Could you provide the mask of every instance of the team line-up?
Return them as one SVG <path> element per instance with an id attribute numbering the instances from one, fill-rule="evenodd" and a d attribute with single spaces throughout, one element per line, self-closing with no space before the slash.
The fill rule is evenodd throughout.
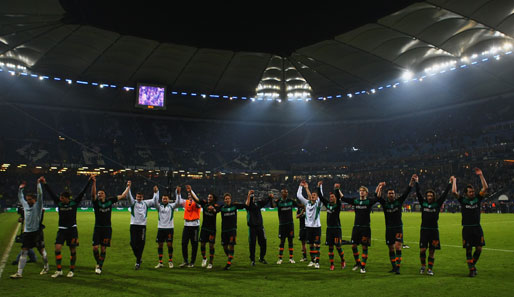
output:
<path id="1" fill-rule="evenodd" d="M 307 261 L 306 243 L 310 245 L 310 266 L 319 269 L 321 237 L 320 211 L 323 204 L 327 211 L 326 242 L 331 270 L 335 270 L 334 257 L 334 246 L 340 258 L 340 266 L 343 270 L 346 266 L 342 242 L 340 212 L 344 203 L 354 206 L 355 218 L 351 238 L 351 246 L 355 263 L 352 270 L 366 274 L 368 248 L 371 244 L 370 214 L 374 204 L 380 203 L 384 211 L 386 228 L 386 243 L 389 249 L 389 256 L 392 268 L 390 272 L 400 274 L 403 238 L 402 205 L 414 186 L 421 209 L 422 217 L 420 236 L 420 274 L 434 275 L 434 254 L 440 247 L 438 225 L 439 213 L 450 189 L 462 206 L 462 235 L 470 278 L 477 275 L 476 265 L 485 242 L 480 222 L 480 204 L 485 197 L 488 186 L 481 170 L 475 167 L 474 172 L 480 179 L 482 187 L 477 195 L 472 185 L 467 185 L 463 194 L 458 194 L 455 176 L 451 176 L 443 193 L 438 196 L 433 189 L 421 193 L 418 175 L 412 175 L 408 187 L 399 197 L 394 189 L 385 187 L 385 182 L 378 183 L 374 195 L 369 196 L 369 189 L 361 185 L 358 198 L 345 198 L 337 182 L 327 197 L 323 189 L 323 181 L 318 182 L 316 191 L 311 193 L 307 182 L 303 181 L 299 185 L 296 199 L 290 198 L 287 189 L 282 189 L 280 199 L 272 194 L 261 200 L 254 199 L 254 191 L 250 189 L 245 203 L 234 203 L 230 193 L 223 194 L 223 205 L 217 204 L 215 195 L 209 194 L 206 200 L 199 199 L 190 186 L 186 185 L 187 199 L 183 199 L 181 187 L 175 187 L 176 200 L 172 203 L 168 194 L 160 196 L 158 187 L 154 186 L 152 199 L 144 200 L 143 193 L 137 192 L 134 200 L 131 190 L 132 184 L 128 180 L 126 190 L 120 195 L 108 198 L 104 190 L 96 190 L 96 176 L 91 176 L 82 191 L 72 199 L 70 192 L 62 192 L 58 197 L 52 190 L 43 176 L 37 179 L 37 194 L 25 194 L 26 182 L 19 186 L 18 198 L 24 209 L 24 231 L 22 239 L 22 250 L 18 265 L 18 270 L 11 278 L 22 278 L 29 250 L 36 247 L 42 256 L 44 265 L 41 275 L 49 273 L 49 265 L 43 237 L 43 189 L 57 205 L 59 218 L 55 247 L 56 272 L 51 275 L 53 279 L 63 275 L 61 250 L 65 242 L 70 249 L 70 269 L 66 277 L 73 277 L 77 258 L 76 249 L 79 244 L 76 219 L 77 209 L 90 186 L 95 215 L 95 223 L 93 237 L 93 252 L 96 262 L 95 273 L 101 274 L 112 234 L 111 221 L 112 206 L 121 199 L 128 198 L 130 202 L 130 244 L 136 260 L 135 269 L 140 270 L 146 238 L 147 215 L 149 208 L 154 207 L 158 209 L 158 226 L 157 237 L 159 261 L 155 268 L 163 268 L 163 248 L 165 242 L 168 249 L 168 267 L 173 268 L 174 211 L 180 206 L 184 206 L 184 227 L 182 237 L 182 249 L 184 260 L 180 267 L 194 267 L 199 241 L 201 246 L 202 266 L 212 270 L 215 251 L 216 217 L 219 212 L 222 220 L 221 241 L 227 260 L 224 270 L 231 270 L 237 231 L 237 209 L 247 209 L 251 266 L 255 264 L 256 242 L 260 247 L 259 262 L 266 264 L 266 243 L 261 208 L 269 204 L 278 209 L 280 243 L 277 264 L 283 264 L 284 241 L 288 240 L 289 262 L 294 264 L 293 251 L 294 226 L 293 209 L 298 207 L 295 217 L 300 220 L 300 238 L 302 245 L 303 261 Z M 190 261 L 188 255 L 188 244 L 190 240 L 192 247 L 192 255 Z M 203 208 L 203 219 L 200 230 L 200 216 Z M 206 250 L 208 242 L 209 258 Z M 358 248 L 359 244 L 362 248 L 361 254 Z"/>

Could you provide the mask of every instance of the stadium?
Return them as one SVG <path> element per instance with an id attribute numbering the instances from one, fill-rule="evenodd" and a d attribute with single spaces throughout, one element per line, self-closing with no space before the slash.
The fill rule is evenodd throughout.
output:
<path id="1" fill-rule="evenodd" d="M 514 263 L 514 57 L 514 1 L 506 0 L 361 1 L 357 3 L 189 2 L 166 8 L 159 0 L 135 4 L 116 1 L 5 0 L 0 7 L 0 132 L 0 292 L 2 296 L 99 295 L 226 295 L 319 296 L 335 294 L 401 296 L 420 294 L 431 296 L 511 296 L 514 289 L 509 275 Z"/>

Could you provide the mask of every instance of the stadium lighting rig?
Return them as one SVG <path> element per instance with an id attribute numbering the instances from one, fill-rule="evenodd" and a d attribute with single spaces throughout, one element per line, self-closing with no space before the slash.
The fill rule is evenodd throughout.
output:
<path id="1" fill-rule="evenodd" d="M 513 46 L 512 42 L 506 42 L 501 46 L 494 46 L 482 52 L 460 57 L 460 58 L 442 63 L 437 63 L 425 68 L 422 72 L 415 73 L 411 70 L 406 70 L 397 81 L 364 90 L 349 92 L 345 95 L 341 94 L 329 95 L 316 97 L 318 101 L 331 101 L 334 99 L 348 99 L 363 95 L 374 95 L 378 93 L 392 88 L 396 88 L 403 84 L 407 84 L 413 82 L 422 82 L 427 78 L 455 71 L 466 69 L 478 64 L 493 61 L 499 61 L 502 57 L 511 55 Z M 7 73 L 12 76 L 27 77 L 35 78 L 42 81 L 49 80 L 56 82 L 64 82 L 69 85 L 73 84 L 98 87 L 102 89 L 106 88 L 115 89 L 121 89 L 127 92 L 135 91 L 135 87 L 131 86 L 119 86 L 111 83 L 91 82 L 80 80 L 74 80 L 70 78 L 52 77 L 47 75 L 31 73 L 29 69 L 23 65 L 18 65 L 11 63 L 0 62 L 0 72 Z M 269 85 L 263 85 L 257 88 L 258 95 L 254 97 L 237 96 L 222 94 L 212 94 L 174 90 L 168 91 L 172 95 L 176 95 L 195 97 L 230 100 L 230 101 L 239 100 L 255 102 L 256 101 L 272 101 L 280 103 L 284 100 L 277 93 L 268 91 L 276 89 L 276 86 Z M 290 86 L 286 87 L 290 92 L 299 88 L 304 90 L 287 94 L 287 101 L 303 101 L 307 102 L 313 100 L 305 90 L 310 90 L 305 86 L 306 82 L 302 80 L 299 86 Z M 261 92 L 265 90 L 270 93 Z"/>

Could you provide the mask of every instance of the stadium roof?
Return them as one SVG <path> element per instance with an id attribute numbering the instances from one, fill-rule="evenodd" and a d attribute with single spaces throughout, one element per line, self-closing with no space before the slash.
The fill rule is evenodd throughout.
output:
<path id="1" fill-rule="evenodd" d="M 300 36 L 303 31 L 318 35 L 304 38 L 313 44 L 303 44 L 294 49 L 277 49 L 272 52 L 250 51 L 245 47 L 231 49 L 198 47 L 209 43 L 198 43 L 195 47 L 190 40 L 182 39 L 183 43 L 136 37 L 137 33 L 113 27 L 106 28 L 105 18 L 93 18 L 84 10 L 73 11 L 73 6 L 63 5 L 57 0 L 7 0 L 0 8 L 0 62 L 20 65 L 37 74 L 56 75 L 73 79 L 134 85 L 138 82 L 164 83 L 174 90 L 254 96 L 258 87 L 265 85 L 265 79 L 270 77 L 283 81 L 298 78 L 307 85 L 304 89 L 310 90 L 314 96 L 324 96 L 371 88 L 400 77 L 408 71 L 415 72 L 431 69 L 435 65 L 445 65 L 458 62 L 474 54 L 511 46 L 514 35 L 514 2 L 510 0 L 433 0 L 413 3 L 398 11 L 346 32 L 332 32 L 308 31 L 309 25 L 296 30 L 295 23 L 276 31 L 295 31 L 294 36 Z M 510 71 L 490 74 L 488 79 L 500 82 L 511 88 Z M 274 16 L 278 16 L 283 6 L 256 9 L 259 14 L 266 10 L 275 11 Z M 312 20 L 320 23 L 334 24 L 327 20 Z M 270 21 L 263 16 L 261 23 Z M 400 2 L 407 5 L 414 1 Z M 180 28 L 176 31 L 191 32 Z M 323 39 L 315 41 L 319 35 Z M 157 17 L 165 15 L 157 13 Z"/>

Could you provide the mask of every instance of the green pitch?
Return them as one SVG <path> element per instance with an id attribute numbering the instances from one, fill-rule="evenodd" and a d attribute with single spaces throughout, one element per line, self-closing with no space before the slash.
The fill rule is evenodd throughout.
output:
<path id="1" fill-rule="evenodd" d="M 199 248 L 196 267 L 180 269 L 176 266 L 182 262 L 181 245 L 181 236 L 183 224 L 182 213 L 178 211 L 175 218 L 174 257 L 175 268 L 153 269 L 158 261 L 155 239 L 157 227 L 157 212 L 149 212 L 147 238 L 141 271 L 133 270 L 135 260 L 129 245 L 129 213 L 113 213 L 113 231 L 112 246 L 108 248 L 102 276 L 94 273 L 95 264 L 91 249 L 94 214 L 89 212 L 78 212 L 78 225 L 80 241 L 75 278 L 70 279 L 63 277 L 54 280 L 49 275 L 39 276 L 42 264 L 38 253 L 38 263 L 27 263 L 23 279 L 10 280 L 8 276 L 16 271 L 16 266 L 11 265 L 20 248 L 20 244 L 14 244 L 0 282 L 0 296 L 13 296 L 74 295 L 78 296 L 175 295 L 222 295 L 316 296 L 334 294 L 357 296 L 410 296 L 414 295 L 433 296 L 460 296 L 464 295 L 481 296 L 512 296 L 514 289 L 512 274 L 514 267 L 514 216 L 510 214 L 484 214 L 481 218 L 487 244 L 477 265 L 479 275 L 473 279 L 466 276 L 468 272 L 461 240 L 460 214 L 442 214 L 439 222 L 442 249 L 436 252 L 434 271 L 436 276 L 419 275 L 419 250 L 418 245 L 420 220 L 420 213 L 403 213 L 405 243 L 412 248 L 403 250 L 402 275 L 389 274 L 390 267 L 387 249 L 384 239 L 385 233 L 383 213 L 373 213 L 372 218 L 372 245 L 369 251 L 367 274 L 363 275 L 350 269 L 354 263 L 350 246 L 344 246 L 348 267 L 344 270 L 329 271 L 327 246 L 321 248 L 321 269 L 308 268 L 307 263 L 301 262 L 301 244 L 295 237 L 295 264 L 290 264 L 286 261 L 281 265 L 276 265 L 279 241 L 277 237 L 278 227 L 277 212 L 263 212 L 268 245 L 267 265 L 257 263 L 257 267 L 251 267 L 248 255 L 248 241 L 245 212 L 239 212 L 237 242 L 232 270 L 223 271 L 226 260 L 217 232 L 216 255 L 212 272 L 200 267 L 201 257 Z M 57 213 L 46 213 L 45 218 L 45 236 L 52 272 L 56 270 L 53 245 L 57 229 Z M 0 248 L 4 249 L 16 223 L 17 214 L 0 214 L 1 236 Z M 352 212 L 341 213 L 344 239 L 349 239 L 354 216 Z M 67 273 L 69 265 L 69 249 L 63 247 L 63 272 Z M 294 236 L 298 237 L 298 225 L 296 220 Z M 287 242 L 283 259 L 288 259 Z M 326 214 L 322 212 L 322 226 L 326 219 Z M 166 247 L 164 259 L 168 259 Z M 218 216 L 218 231 L 221 221 Z M 334 259 L 338 264 L 338 255 Z"/>

